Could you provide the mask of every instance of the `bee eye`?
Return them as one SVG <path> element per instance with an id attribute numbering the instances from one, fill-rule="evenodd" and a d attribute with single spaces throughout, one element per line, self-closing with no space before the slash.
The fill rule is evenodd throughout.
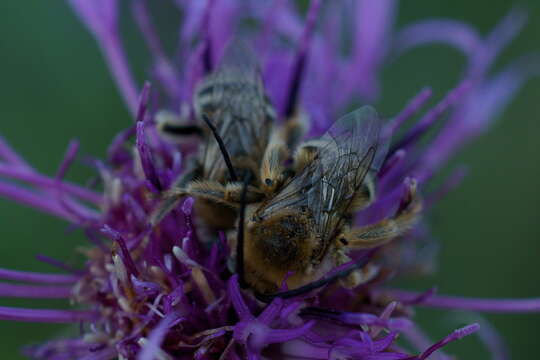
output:
<path id="1" fill-rule="evenodd" d="M 273 183 L 273 181 L 271 179 L 267 178 L 265 179 L 265 183 L 267 186 L 271 186 Z"/>
<path id="2" fill-rule="evenodd" d="M 343 245 L 347 245 L 350 243 L 344 238 L 340 238 L 339 240 Z"/>

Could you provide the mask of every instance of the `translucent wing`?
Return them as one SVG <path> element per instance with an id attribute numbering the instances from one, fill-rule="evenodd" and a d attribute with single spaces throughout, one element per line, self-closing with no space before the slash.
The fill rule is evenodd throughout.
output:
<path id="1" fill-rule="evenodd" d="M 247 47 L 236 42 L 230 45 L 227 49 L 220 64 L 215 71 L 202 81 L 195 91 L 195 112 L 200 119 L 202 114 L 206 114 L 215 126 L 227 149 L 232 158 L 246 157 L 260 157 L 266 146 L 269 134 L 269 127 L 275 118 L 275 113 L 265 94 L 261 77 L 254 57 Z M 208 178 L 216 177 L 223 169 L 223 163 L 219 149 L 216 148 L 214 139 L 209 136 L 203 149 L 205 174 Z"/>
<path id="2" fill-rule="evenodd" d="M 342 218 L 354 196 L 361 187 L 367 174 L 378 171 L 386 155 L 388 144 L 379 142 L 382 123 L 373 107 L 365 106 L 336 121 L 321 139 L 321 147 L 318 160 L 313 165 L 321 175 L 308 194 L 308 205 L 317 223 L 320 227 L 320 232 L 323 236 L 331 236 L 331 233 L 336 226 L 333 222 Z"/>
<path id="3" fill-rule="evenodd" d="M 326 145 L 323 150 L 322 158 L 324 162 L 333 161 L 332 153 L 332 149 L 339 152 L 338 156 L 350 155 L 363 157 L 369 148 L 373 147 L 377 150 L 370 167 L 371 171 L 378 171 L 382 164 L 386 156 L 388 149 L 388 142 L 382 142 L 379 137 L 381 130 L 383 124 L 376 111 L 372 106 L 366 105 L 344 116 L 335 122 L 321 138 Z"/>
<path id="4" fill-rule="evenodd" d="M 339 228 L 355 195 L 362 185 L 367 174 L 378 170 L 384 159 L 388 145 L 379 143 L 379 135 L 381 128 L 381 123 L 375 110 L 369 106 L 365 106 L 337 120 L 327 132 L 317 141 L 318 153 L 314 161 L 310 164 L 278 193 L 265 207 L 260 213 L 263 217 L 280 210 L 302 206 L 307 206 L 312 215 L 323 245 L 322 251 L 325 245 L 335 236 L 334 231 Z"/>

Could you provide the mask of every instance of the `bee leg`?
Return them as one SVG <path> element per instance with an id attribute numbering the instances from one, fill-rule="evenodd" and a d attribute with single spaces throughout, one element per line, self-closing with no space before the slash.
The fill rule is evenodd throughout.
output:
<path id="1" fill-rule="evenodd" d="M 351 289 L 356 287 L 369 281 L 375 277 L 378 273 L 379 269 L 376 265 L 368 263 L 364 266 L 351 272 L 348 276 L 340 279 L 340 283 L 343 287 Z M 341 250 L 338 250 L 335 256 L 335 260 L 336 266 L 340 266 L 347 263 L 353 260 Z"/>
<path id="2" fill-rule="evenodd" d="M 159 224 L 163 219 L 167 215 L 174 209 L 176 208 L 181 200 L 184 196 L 188 195 L 185 191 L 180 188 L 175 188 L 168 191 L 163 194 L 162 199 L 150 216 L 150 223 L 153 227 Z"/>
<path id="3" fill-rule="evenodd" d="M 186 158 L 186 166 L 184 170 L 180 176 L 174 180 L 170 187 L 171 189 L 176 188 L 186 188 L 187 184 L 188 184 L 198 178 L 202 175 L 202 169 L 200 165 L 196 156 L 191 155 Z"/>
<path id="4" fill-rule="evenodd" d="M 375 199 L 375 195 L 373 177 L 369 173 L 365 178 L 363 183 L 361 187 L 356 192 L 354 197 L 349 207 L 348 212 L 352 214 L 365 208 L 371 204 Z"/>
<path id="5" fill-rule="evenodd" d="M 201 169 L 197 161 L 196 157 L 189 157 L 187 160 L 186 168 L 181 176 L 174 180 L 171 186 L 171 190 L 164 193 L 161 200 L 156 207 L 150 216 L 150 225 L 155 226 L 161 222 L 166 215 L 170 213 L 173 209 L 177 207 L 182 198 L 189 194 L 184 190 L 187 185 L 200 175 Z"/>
<path id="6" fill-rule="evenodd" d="M 336 239 L 341 243 L 337 246 L 344 246 L 350 249 L 366 249 L 381 246 L 395 238 L 404 235 L 407 231 L 413 227 L 418 220 L 422 207 L 422 203 L 416 192 L 416 183 L 411 183 L 406 201 L 401 204 L 399 209 L 393 217 L 386 219 L 374 224 L 345 231 L 342 235 Z"/>
<path id="7" fill-rule="evenodd" d="M 161 201 L 153 212 L 150 217 L 150 222 L 152 226 L 158 225 L 166 215 L 175 208 L 176 208 L 183 197 L 190 196 L 200 199 L 207 200 L 214 203 L 221 204 L 234 208 L 239 208 L 242 197 L 242 183 L 229 183 L 226 185 L 213 181 L 192 181 L 184 188 L 176 187 L 164 193 Z M 260 201 L 264 198 L 264 194 L 252 186 L 248 186 L 246 194 L 246 203 L 252 203 Z"/>
<path id="8" fill-rule="evenodd" d="M 226 185 L 213 181 L 194 181 L 187 186 L 186 193 L 196 198 L 201 198 L 209 201 L 226 205 L 237 209 L 241 203 L 243 183 L 229 183 Z M 259 201 L 264 197 L 264 194 L 252 186 L 248 186 L 245 199 L 247 203 L 251 203 Z"/>
<path id="9" fill-rule="evenodd" d="M 293 168 L 296 173 L 300 172 L 307 166 L 313 162 L 316 158 L 323 143 L 318 140 L 312 140 L 304 142 L 300 147 L 297 148 L 293 157 Z"/>

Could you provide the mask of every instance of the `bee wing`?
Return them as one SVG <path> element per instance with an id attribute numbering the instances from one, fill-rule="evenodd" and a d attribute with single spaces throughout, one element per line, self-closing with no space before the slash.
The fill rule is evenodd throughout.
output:
<path id="1" fill-rule="evenodd" d="M 223 141 L 231 157 L 250 156 L 254 153 L 262 152 L 266 145 L 270 123 L 275 119 L 275 113 L 265 93 L 261 75 L 255 57 L 247 46 L 237 41 L 229 45 L 220 63 L 214 72 L 204 79 L 197 88 L 195 95 L 195 107 L 198 115 L 207 114 Z M 215 171 L 218 167 L 223 168 L 220 154 L 215 147 L 215 142 L 210 137 L 205 145 L 205 164 L 209 171 Z"/>
<path id="2" fill-rule="evenodd" d="M 285 209 L 293 209 L 297 210 L 308 206 L 308 198 L 305 191 L 302 190 L 309 188 L 310 181 L 308 172 L 303 172 L 303 173 L 295 177 L 280 190 L 272 199 L 261 206 L 258 210 L 259 217 L 263 218 Z"/>
<path id="3" fill-rule="evenodd" d="M 311 211 L 314 220 L 323 241 L 327 241 L 334 236 L 333 232 L 339 225 L 346 214 L 348 206 L 363 183 L 365 176 L 370 172 L 375 172 L 381 166 L 389 144 L 379 142 L 379 135 L 381 128 L 381 122 L 375 110 L 369 106 L 365 106 L 341 118 L 334 123 L 327 133 L 315 142 L 318 148 L 318 154 L 313 162 L 281 189 L 272 200 L 264 205 L 264 209 L 259 212 L 262 217 L 284 209 L 305 206 Z"/>
<path id="4" fill-rule="evenodd" d="M 382 123 L 373 107 L 365 106 L 337 120 L 320 140 L 322 144 L 319 151 L 318 160 L 313 163 L 316 182 L 308 192 L 308 205 L 318 226 L 323 239 L 328 239 L 334 236 L 333 232 L 343 219 L 353 198 L 362 185 L 367 174 L 378 171 L 384 160 L 388 147 L 388 143 L 381 143 L 379 135 L 382 127 Z"/>
<path id="5" fill-rule="evenodd" d="M 340 161 L 346 160 L 353 161 L 352 165 L 357 164 L 353 162 L 362 158 L 372 146 L 376 151 L 370 166 L 370 170 L 375 172 L 379 170 L 386 156 L 388 149 L 388 141 L 382 143 L 379 137 L 383 124 L 376 111 L 372 106 L 366 105 L 338 119 L 327 131 L 321 138 L 321 142 L 323 143 L 320 157 L 323 168 L 331 168 L 336 159 L 345 158 Z"/>

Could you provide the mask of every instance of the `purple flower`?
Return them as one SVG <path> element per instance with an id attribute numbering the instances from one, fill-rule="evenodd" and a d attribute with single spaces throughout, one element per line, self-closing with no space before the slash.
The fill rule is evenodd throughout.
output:
<path id="1" fill-rule="evenodd" d="M 456 330 L 437 342 L 431 341 L 414 322 L 411 310 L 417 306 L 497 312 L 539 312 L 540 299 L 471 299 L 436 295 L 434 290 L 419 293 L 387 288 L 385 283 L 397 275 L 430 270 L 433 252 L 422 222 L 407 235 L 373 251 L 351 254 L 352 260 L 372 263 L 373 278 L 352 290 L 331 283 L 318 291 L 264 303 L 239 287 L 238 278 L 227 266 L 231 250 L 222 232 L 210 243 L 192 211 L 193 199 L 188 197 L 153 229 L 149 219 L 165 192 L 184 170 L 186 155 L 194 150 L 187 145 L 172 145 L 161 138 L 154 129 L 154 116 L 161 110 L 190 113 L 194 86 L 219 63 L 227 44 L 239 33 L 256 52 L 268 94 L 281 119 L 300 109 L 310 121 L 310 137 L 321 135 L 352 101 L 372 102 L 382 94 L 378 75 L 386 59 L 428 42 L 442 42 L 461 50 L 469 63 L 461 81 L 431 108 L 424 110 L 432 94 L 429 88 L 423 89 L 386 123 L 381 136 L 393 139 L 388 156 L 378 174 L 376 202 L 358 215 L 357 223 L 368 224 L 392 216 L 409 202 L 413 191 L 421 189 L 457 149 L 486 130 L 524 81 L 539 70 L 532 56 L 522 57 L 492 76 L 488 70 L 498 54 L 525 24 L 525 14 L 514 10 L 485 38 L 465 24 L 445 19 L 422 21 L 395 31 L 393 22 L 396 9 L 395 0 L 312 1 L 305 17 L 288 1 L 231 0 L 175 1 L 183 17 L 179 30 L 177 53 L 170 57 L 164 50 L 145 0 L 132 0 L 132 13 L 152 56 L 151 81 L 140 86 L 133 80 L 118 28 L 118 0 L 70 0 L 73 9 L 95 37 L 134 122 L 114 138 L 108 150 L 108 159 L 91 163 L 104 184 L 102 193 L 65 181 L 63 176 L 77 156 L 78 142 L 71 143 L 55 177 L 40 174 L 0 138 L 0 195 L 52 214 L 85 231 L 92 246 L 86 252 L 87 261 L 82 269 L 65 268 L 66 275 L 37 273 L 0 269 L 0 288 L 1 296 L 70 299 L 73 307 L 67 310 L 0 308 L 0 319 L 52 323 L 81 323 L 81 335 L 26 348 L 25 354 L 34 359 L 226 359 L 299 358 L 383 360 L 398 359 L 423 360 L 436 352 L 439 359 L 449 358 L 439 350 L 449 343 L 479 331 L 482 339 L 492 352 L 500 355 L 504 347 L 493 328 L 472 324 Z M 427 210 L 461 181 L 465 172 L 459 167 L 438 190 L 424 195 Z M 447 114 L 450 119 L 428 143 L 419 140 Z M 402 125 L 422 111 L 414 126 L 403 131 Z M 401 335 L 412 350 L 395 341 Z"/>

